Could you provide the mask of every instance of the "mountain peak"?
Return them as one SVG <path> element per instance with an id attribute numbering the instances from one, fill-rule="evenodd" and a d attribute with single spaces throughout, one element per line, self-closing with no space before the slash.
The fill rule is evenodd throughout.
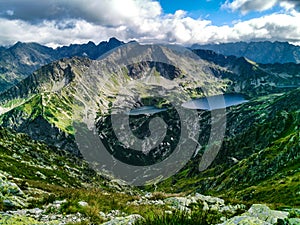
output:
<path id="1" fill-rule="evenodd" d="M 107 43 L 109 47 L 117 47 L 125 43 L 121 41 L 114 37 L 113 37 L 109 39 L 108 43 Z"/>
<path id="2" fill-rule="evenodd" d="M 86 45 L 91 46 L 96 46 L 94 42 L 93 41 L 89 41 Z"/>
<path id="3" fill-rule="evenodd" d="M 116 42 L 120 43 L 121 41 L 114 37 L 111 37 L 108 42 L 112 42 L 110 43 Z"/>
<path id="4" fill-rule="evenodd" d="M 42 45 L 35 42 L 21 42 L 19 41 L 12 46 L 10 47 L 13 49 L 24 47 L 29 47 L 27 46 L 31 47 L 35 46 L 36 47 L 42 47 L 49 48 L 47 47 Z"/>

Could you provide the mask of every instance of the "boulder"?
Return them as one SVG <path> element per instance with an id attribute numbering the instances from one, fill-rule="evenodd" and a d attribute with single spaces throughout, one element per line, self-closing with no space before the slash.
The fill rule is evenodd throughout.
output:
<path id="1" fill-rule="evenodd" d="M 117 217 L 109 221 L 102 224 L 103 225 L 132 225 L 138 220 L 142 219 L 143 217 L 137 214 L 132 214 L 134 215 L 130 215 L 125 217 Z"/>
<path id="2" fill-rule="evenodd" d="M 246 216 L 236 216 L 232 218 L 219 225 L 273 225 L 270 223 L 266 222 L 254 217 Z"/>
<path id="3" fill-rule="evenodd" d="M 203 202 L 207 202 L 209 204 L 215 204 L 224 205 L 225 203 L 226 202 L 222 199 L 215 197 L 208 196 L 202 195 L 198 193 L 195 194 L 195 199 L 200 200 Z"/>
<path id="4" fill-rule="evenodd" d="M 174 209 L 182 211 L 190 211 L 189 207 L 188 209 L 187 207 L 192 203 L 194 203 L 194 201 L 186 197 L 171 197 L 164 200 L 164 202 L 168 205 L 169 205 Z"/>
<path id="5" fill-rule="evenodd" d="M 268 222 L 272 224 L 276 224 L 278 220 L 279 219 L 283 220 L 287 218 L 288 218 L 289 213 L 287 212 L 282 211 L 272 210 L 268 207 L 266 205 L 258 204 L 253 204 L 250 209 L 245 213 L 242 215 L 245 216 L 254 217 L 260 219 L 260 220 Z"/>
<path id="6" fill-rule="evenodd" d="M 78 205 L 82 207 L 87 207 L 88 205 L 88 203 L 83 201 L 79 201 L 81 202 L 78 202 Z"/>

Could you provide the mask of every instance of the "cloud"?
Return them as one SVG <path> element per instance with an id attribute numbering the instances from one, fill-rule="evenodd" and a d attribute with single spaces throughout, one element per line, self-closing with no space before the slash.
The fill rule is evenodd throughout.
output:
<path id="1" fill-rule="evenodd" d="M 26 21 L 30 23 L 38 23 L 44 20 L 82 19 L 88 22 L 109 26 L 117 26 L 126 24 L 140 18 L 151 18 L 160 15 L 162 11 L 160 4 L 156 1 L 146 0 L 83 0 L 49 0 L 45 1 L 31 0 L 0 0 L 1 9 L 0 14 L 3 18 L 12 19 L 16 19 Z M 11 12 L 9 14 L 3 12 Z"/>
<path id="2" fill-rule="evenodd" d="M 83 20 L 67 20 L 63 22 L 59 23 L 52 21 L 45 21 L 41 23 L 37 24 L 31 24 L 25 21 L 19 20 L 14 20 L 0 19 L 0 45 L 8 46 L 13 44 L 18 41 L 27 42 L 35 42 L 43 44 L 48 46 L 55 47 L 63 45 L 68 45 L 71 43 L 86 43 L 89 41 L 93 41 L 97 43 L 102 40 L 106 40 L 113 36 L 115 36 L 123 40 L 127 40 L 126 33 L 127 32 L 123 32 L 124 27 L 115 28 L 96 25 L 87 22 Z"/>
<path id="3" fill-rule="evenodd" d="M 288 3 L 294 6 L 294 8 L 298 11 L 300 11 L 300 1 L 298 0 L 285 0 L 287 1 L 282 1 Z"/>
<path id="4" fill-rule="evenodd" d="M 158 2 L 150 0 L 88 0 L 84 1 L 74 0 L 54 0 L 42 1 L 26 0 L 27 4 L 31 3 L 31 5 L 25 7 L 24 0 L 14 0 L 6 1 L 0 0 L 0 45 L 11 45 L 18 41 L 29 42 L 35 42 L 54 47 L 61 45 L 67 45 L 71 43 L 85 43 L 91 40 L 97 43 L 103 40 L 106 40 L 113 36 L 124 41 L 129 41 L 133 39 L 143 43 L 175 43 L 187 45 L 198 43 L 228 42 L 245 41 L 265 40 L 278 41 L 288 41 L 296 44 L 300 44 L 300 26 L 298 22 L 300 19 L 300 13 L 294 10 L 287 12 L 276 13 L 262 17 L 245 21 L 237 21 L 231 26 L 226 25 L 222 26 L 215 26 L 208 20 L 191 18 L 185 11 L 179 10 L 172 14 L 163 14 L 161 7 Z M 295 8 L 291 0 L 283 5 L 286 9 L 290 7 Z M 42 12 L 46 12 L 45 17 Z M 47 12 L 44 9 L 49 8 Z"/>
<path id="5" fill-rule="evenodd" d="M 270 0 L 266 1 L 256 0 L 235 0 L 232 2 L 231 2 L 227 0 L 223 6 L 222 7 L 226 9 L 229 9 L 233 11 L 240 11 L 244 14 L 245 14 L 251 11 L 263 11 L 271 8 L 276 4 L 278 0 Z"/>
<path id="6" fill-rule="evenodd" d="M 226 1 L 222 6 L 223 9 L 228 9 L 232 11 L 239 11 L 243 14 L 245 14 L 252 11 L 264 11 L 270 9 L 276 5 L 278 5 L 282 6 L 282 4 L 287 4 L 298 11 L 300 8 L 300 1 L 298 0 L 270 0 L 266 1 L 256 0 L 237 0 L 229 1 L 231 0 L 226 0 Z"/>
<path id="7" fill-rule="evenodd" d="M 300 38 L 300 25 L 298 25 L 296 21 L 300 20 L 300 14 L 298 13 L 293 15 L 281 14 L 274 14 L 242 22 L 235 24 L 232 29 L 231 38 L 234 39 L 234 38 L 243 40 L 248 41 L 255 40 L 286 41 L 291 42 L 295 44 L 300 41 L 299 36 Z"/>

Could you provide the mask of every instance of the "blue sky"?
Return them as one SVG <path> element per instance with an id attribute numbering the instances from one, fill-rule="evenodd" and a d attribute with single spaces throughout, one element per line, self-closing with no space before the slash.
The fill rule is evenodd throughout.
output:
<path id="1" fill-rule="evenodd" d="M 210 0 L 159 0 L 163 10 L 166 13 L 174 13 L 178 10 L 182 10 L 187 11 L 188 15 L 189 16 L 195 19 L 201 18 L 211 20 L 212 24 L 220 26 L 225 24 L 230 25 L 234 22 L 238 20 L 247 20 L 260 17 L 266 15 L 271 14 L 275 12 L 280 12 L 281 8 L 277 6 L 272 7 L 272 8 L 265 11 L 260 12 L 254 11 L 250 12 L 245 15 L 241 14 L 238 10 L 237 12 L 233 12 L 227 9 L 222 9 L 222 5 L 224 5 L 226 1 Z"/>
<path id="2" fill-rule="evenodd" d="M 213 0 L 209 1 L 203 0 L 204 1 L 194 0 L 161 0 L 159 1 L 165 13 L 174 13 L 178 10 L 183 10 L 188 12 L 188 15 L 195 19 L 201 18 L 204 19 L 211 19 L 215 25 L 221 25 L 224 23 L 231 23 L 232 19 L 232 16 L 237 16 L 230 13 L 229 13 L 225 10 L 221 10 L 221 5 L 224 4 L 224 1 L 219 1 Z"/>
<path id="3" fill-rule="evenodd" d="M 191 0 L 187 1 L 183 0 L 161 0 L 159 1 L 165 13 L 174 13 L 178 10 L 183 10 L 188 12 L 188 15 L 195 19 L 201 18 L 204 19 L 210 18 L 214 18 L 214 23 L 218 24 L 223 22 L 222 21 L 221 16 L 216 17 L 217 14 L 221 12 L 221 14 L 225 13 L 220 11 L 221 3 L 222 2 L 213 0 L 211 1 L 205 1 Z M 226 16 L 227 12 L 223 15 Z"/>
<path id="4" fill-rule="evenodd" d="M 201 44 L 246 41 L 259 41 L 263 40 L 274 41 L 286 41 L 300 46 L 300 0 L 224 0 L 220 1 L 214 0 L 71 0 L 54 0 L 50 1 L 32 0 L 0 0 L 0 45 L 11 45 L 18 41 L 29 42 L 36 42 L 54 47 L 74 43 L 84 43 L 91 41 L 98 43 L 113 36 L 124 41 L 136 40 L 142 43 L 175 43 L 187 46 L 197 43 Z"/>

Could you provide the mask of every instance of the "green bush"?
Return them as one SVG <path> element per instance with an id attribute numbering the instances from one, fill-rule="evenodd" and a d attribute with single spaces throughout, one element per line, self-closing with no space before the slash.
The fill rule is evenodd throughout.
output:
<path id="1" fill-rule="evenodd" d="M 3 201 L 0 199 L 0 211 L 3 211 L 4 209 Z"/>
<path id="2" fill-rule="evenodd" d="M 85 214 L 85 210 L 84 207 L 80 206 L 78 203 L 78 201 L 74 200 L 72 201 L 68 201 L 62 204 L 60 208 L 61 213 L 66 214 L 74 214 L 78 212 L 84 214 Z"/>
<path id="3" fill-rule="evenodd" d="M 151 215 L 147 216 L 143 219 L 136 222 L 135 225 L 196 225 L 194 224 L 201 225 L 207 225 L 216 224 L 221 222 L 220 218 L 222 217 L 222 214 L 221 214 L 217 212 L 207 212 L 202 210 L 200 211 L 194 211 L 190 213 L 183 211 L 176 211 L 171 214 L 165 213 L 161 215 Z"/>
<path id="4" fill-rule="evenodd" d="M 300 211 L 293 209 L 289 212 L 289 217 L 292 218 L 300 218 Z"/>

